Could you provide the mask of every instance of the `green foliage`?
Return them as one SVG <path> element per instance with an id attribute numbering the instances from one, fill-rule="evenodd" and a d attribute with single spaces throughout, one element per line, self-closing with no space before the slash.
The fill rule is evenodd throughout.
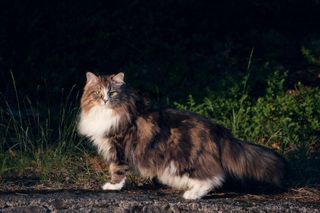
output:
<path id="1" fill-rule="evenodd" d="M 301 171 L 297 178 L 304 178 L 312 182 L 316 181 L 313 177 L 315 172 L 318 176 L 320 172 L 316 165 L 320 162 L 319 156 L 320 152 L 320 88 L 308 88 L 298 83 L 294 89 L 286 91 L 284 87 L 286 72 L 275 71 L 267 80 L 266 94 L 256 99 L 251 98 L 247 92 L 240 93 L 237 85 L 225 93 L 229 95 L 222 96 L 212 95 L 203 99 L 203 101 L 197 103 L 191 94 L 185 104 L 175 103 L 175 105 L 178 109 L 191 111 L 213 119 L 218 123 L 230 128 L 236 137 L 270 147 L 275 149 L 292 161 L 291 168 L 299 169 Z M 309 169 L 311 172 L 305 172 Z"/>
<path id="2" fill-rule="evenodd" d="M 320 66 L 320 40 L 318 39 L 313 39 L 306 44 L 308 46 L 304 46 L 301 48 L 301 52 L 303 56 L 309 63 L 313 65 Z"/>
<path id="3" fill-rule="evenodd" d="M 201 102 L 190 95 L 185 103 L 174 103 L 178 109 L 194 112 L 213 119 L 218 123 L 230 129 L 236 137 L 276 149 L 280 153 L 284 155 L 290 162 L 290 169 L 295 172 L 295 176 L 289 180 L 296 184 L 317 183 L 317 178 L 320 174 L 318 167 L 320 150 L 319 144 L 320 140 L 320 88 L 308 88 L 299 83 L 291 90 L 284 89 L 287 72 L 279 70 L 270 75 L 267 80 L 267 85 L 263 94 L 258 97 L 251 96 L 252 88 L 249 66 L 248 73 L 241 81 L 226 81 L 222 83 L 227 89 L 223 92 L 210 92 Z M 79 177 L 79 170 L 89 175 L 94 174 L 90 165 L 81 161 L 83 156 L 90 156 L 92 150 L 85 146 L 84 140 L 78 137 L 76 131 L 76 125 L 78 110 L 78 104 L 72 100 L 77 99 L 77 94 L 72 90 L 67 94 L 62 90 L 60 103 L 46 106 L 34 103 L 27 97 L 22 97 L 18 92 L 12 75 L 13 86 L 16 96 L 16 103 L 10 105 L 4 98 L 0 113 L 0 137 L 1 141 L 0 152 L 0 176 L 6 176 L 12 174 L 24 175 L 30 173 L 35 173 L 40 176 L 43 181 L 49 180 L 64 181 L 67 175 L 69 182 L 76 182 Z M 103 173 L 95 173 L 99 176 Z"/>

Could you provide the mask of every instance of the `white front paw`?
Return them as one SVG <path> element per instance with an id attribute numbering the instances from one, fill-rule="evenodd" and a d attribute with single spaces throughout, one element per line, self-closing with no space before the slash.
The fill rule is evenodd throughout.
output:
<path id="1" fill-rule="evenodd" d="M 200 196 L 197 192 L 198 191 L 188 190 L 183 194 L 183 198 L 185 199 L 192 200 L 199 199 L 201 198 L 201 194 Z"/>
<path id="2" fill-rule="evenodd" d="M 125 184 L 125 179 L 127 178 L 122 178 L 124 179 L 120 182 L 116 184 L 113 184 L 109 182 L 105 183 L 102 187 L 103 190 L 121 190 Z"/>

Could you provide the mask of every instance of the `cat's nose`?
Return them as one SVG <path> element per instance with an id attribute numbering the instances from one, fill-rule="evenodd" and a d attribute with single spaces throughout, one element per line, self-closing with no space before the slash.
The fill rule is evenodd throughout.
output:
<path id="1" fill-rule="evenodd" d="M 103 99 L 104 104 L 106 104 L 108 101 L 108 99 Z"/>

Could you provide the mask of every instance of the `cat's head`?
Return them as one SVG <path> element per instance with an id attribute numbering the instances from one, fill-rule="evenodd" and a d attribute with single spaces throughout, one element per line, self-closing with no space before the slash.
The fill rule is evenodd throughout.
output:
<path id="1" fill-rule="evenodd" d="M 125 95 L 124 93 L 125 87 L 124 77 L 124 73 L 120 72 L 120 73 L 107 76 L 98 76 L 90 72 L 87 72 L 86 75 L 87 80 L 84 89 L 83 95 L 81 99 L 81 106 L 82 110 L 87 111 L 96 106 L 104 107 L 112 109 L 119 107 Z"/>

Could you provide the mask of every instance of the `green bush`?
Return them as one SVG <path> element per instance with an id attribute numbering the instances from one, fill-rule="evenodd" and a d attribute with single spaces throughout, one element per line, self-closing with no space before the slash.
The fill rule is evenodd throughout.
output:
<path id="1" fill-rule="evenodd" d="M 210 95 L 198 103 L 191 94 L 185 104 L 175 103 L 175 105 L 178 109 L 191 111 L 213 119 L 218 123 L 223 125 L 231 130 L 236 137 L 270 147 L 276 150 L 287 158 L 290 163 L 290 168 L 299 174 L 291 179 L 296 182 L 298 178 L 301 184 L 302 178 L 309 183 L 316 181 L 315 174 L 319 176 L 320 172 L 318 168 L 320 149 L 319 150 L 320 136 L 320 88 L 308 88 L 299 83 L 291 90 L 285 90 L 284 85 L 286 76 L 286 72 L 275 71 L 269 78 L 267 82 L 267 87 L 264 95 L 257 98 L 251 98 L 246 90 L 241 92 L 238 85 L 230 88 L 224 96 Z"/>

